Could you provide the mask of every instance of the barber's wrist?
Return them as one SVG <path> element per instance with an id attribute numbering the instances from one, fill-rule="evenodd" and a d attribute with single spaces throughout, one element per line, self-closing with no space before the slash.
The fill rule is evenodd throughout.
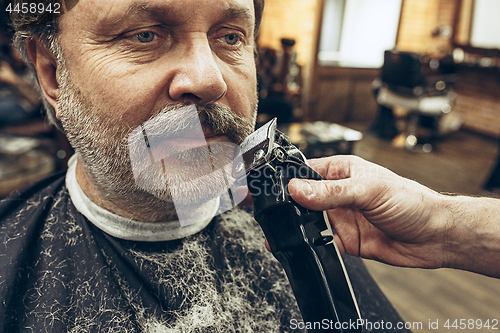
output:
<path id="1" fill-rule="evenodd" d="M 499 221 L 500 208 L 499 201 L 494 199 L 457 196 L 448 196 L 443 198 L 444 218 L 443 222 L 444 232 L 444 242 L 443 246 L 445 262 L 444 263 L 445 267 L 460 269 L 475 272 L 492 276 L 500 277 L 500 268 L 498 264 L 500 261 L 500 225 Z"/>

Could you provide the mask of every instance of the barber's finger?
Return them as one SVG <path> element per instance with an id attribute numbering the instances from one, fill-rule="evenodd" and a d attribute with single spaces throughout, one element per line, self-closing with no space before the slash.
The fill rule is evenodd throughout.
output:
<path id="1" fill-rule="evenodd" d="M 234 191 L 233 196 L 234 199 L 236 203 L 240 206 L 249 206 L 253 205 L 253 201 L 250 193 L 247 186 L 241 186 Z"/>
<path id="2" fill-rule="evenodd" d="M 355 188 L 359 187 L 354 184 L 353 180 L 349 178 L 350 179 L 336 180 L 325 180 L 319 181 L 300 179 L 292 179 L 289 184 L 288 187 L 290 194 L 295 201 L 306 208 L 314 210 L 326 210 L 344 206 L 350 206 L 355 204 L 356 200 L 356 195 L 363 193 Z"/>
<path id="3" fill-rule="evenodd" d="M 265 242 L 265 246 L 268 251 L 271 252 L 270 246 L 266 238 Z"/>
<path id="4" fill-rule="evenodd" d="M 349 178 L 353 175 L 352 174 L 353 168 L 366 166 L 366 161 L 356 156 L 340 155 L 325 158 L 309 160 L 309 165 L 325 179 L 333 180 Z"/>

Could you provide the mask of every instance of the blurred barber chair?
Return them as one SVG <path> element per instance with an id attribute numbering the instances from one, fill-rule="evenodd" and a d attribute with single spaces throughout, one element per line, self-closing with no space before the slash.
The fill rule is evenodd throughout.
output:
<path id="1" fill-rule="evenodd" d="M 263 48 L 259 50 L 258 75 L 259 100 L 258 111 L 257 124 L 261 125 L 267 122 L 272 118 L 277 117 L 279 126 L 297 121 L 295 114 L 300 107 L 301 93 L 302 86 L 301 67 L 297 63 L 297 54 L 293 49 L 295 43 L 295 39 L 281 38 L 282 51 L 278 51 L 273 49 Z"/>
<path id="2" fill-rule="evenodd" d="M 438 73 L 439 61 L 435 59 L 430 60 L 427 68 L 422 60 L 422 56 L 414 53 L 389 50 L 384 52 L 384 63 L 381 70 L 381 77 L 373 82 L 373 89 L 379 108 L 378 118 L 372 126 L 371 132 L 382 138 L 393 141 L 396 146 L 400 146 L 412 151 L 419 150 L 426 152 L 432 151 L 434 142 L 440 133 L 439 123 L 444 115 L 450 112 L 456 95 L 451 88 L 454 76 Z M 399 133 L 394 114 L 395 109 L 406 110 L 407 114 L 406 128 L 403 133 Z M 431 134 L 424 137 L 419 134 L 424 126 Z"/>
<path id="3" fill-rule="evenodd" d="M 0 198 L 4 198 L 14 191 L 19 190 L 56 172 L 64 170 L 67 166 L 67 162 L 73 151 L 63 133 L 48 124 L 46 120 L 41 117 L 36 117 L 23 122 L 22 124 L 7 126 L 0 126 Z"/>

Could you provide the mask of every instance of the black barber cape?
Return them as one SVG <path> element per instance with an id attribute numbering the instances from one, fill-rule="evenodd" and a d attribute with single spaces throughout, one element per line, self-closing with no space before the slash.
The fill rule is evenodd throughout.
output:
<path id="1" fill-rule="evenodd" d="M 64 175 L 55 175 L 3 200 L 0 204 L 0 332 L 260 332 L 264 333 L 299 331 L 301 318 L 287 280 L 280 265 L 264 247 L 264 237 L 257 224 L 246 211 L 235 209 L 217 217 L 201 232 L 183 239 L 164 242 L 139 242 L 117 239 L 98 229 L 75 209 L 66 187 Z M 374 282 L 358 258 L 346 257 L 345 261 L 364 319 L 373 323 L 379 321 L 397 323 L 401 320 Z"/>

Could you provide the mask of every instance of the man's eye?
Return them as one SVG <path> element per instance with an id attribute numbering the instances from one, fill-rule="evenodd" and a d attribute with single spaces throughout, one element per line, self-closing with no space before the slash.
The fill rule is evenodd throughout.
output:
<path id="1" fill-rule="evenodd" d="M 229 45 L 236 45 L 239 41 L 240 40 L 238 35 L 234 34 L 229 34 L 222 37 L 224 38 L 224 42 L 228 44 Z"/>
<path id="2" fill-rule="evenodd" d="M 155 33 L 154 33 L 150 31 L 145 31 L 147 32 L 143 32 L 136 34 L 137 40 L 142 43 L 149 43 L 153 41 L 155 37 Z"/>

